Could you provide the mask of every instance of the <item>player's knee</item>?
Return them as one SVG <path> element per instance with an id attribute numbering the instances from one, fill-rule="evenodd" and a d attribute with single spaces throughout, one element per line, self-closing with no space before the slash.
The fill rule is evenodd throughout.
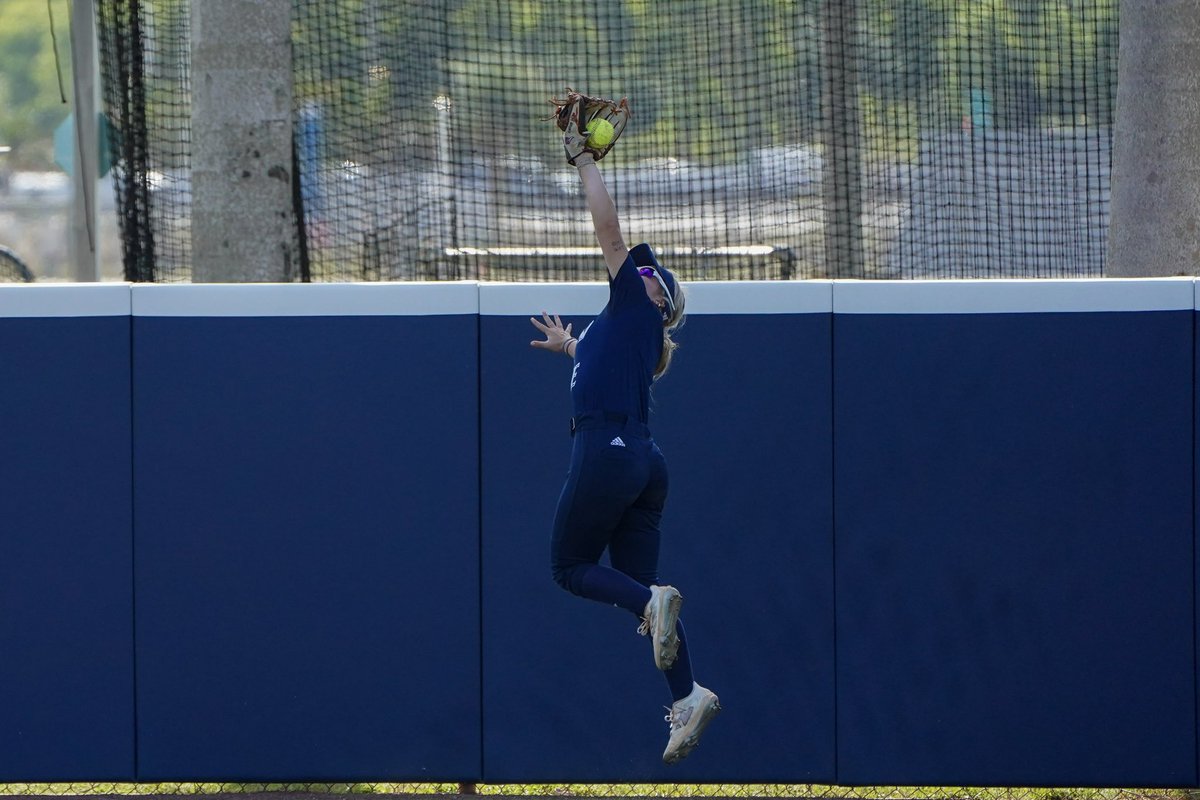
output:
<path id="1" fill-rule="evenodd" d="M 559 587 L 569 591 L 569 585 L 567 573 L 567 570 L 557 565 L 553 565 L 551 570 L 553 580 Z"/>
<path id="2" fill-rule="evenodd" d="M 581 595 L 581 580 L 580 571 L 577 565 L 567 565 L 554 563 L 552 566 L 552 576 L 555 583 L 565 590 L 576 595 Z"/>

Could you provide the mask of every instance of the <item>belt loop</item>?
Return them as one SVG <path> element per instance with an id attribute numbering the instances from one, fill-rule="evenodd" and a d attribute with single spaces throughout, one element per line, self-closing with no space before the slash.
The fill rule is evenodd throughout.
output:
<path id="1" fill-rule="evenodd" d="M 573 437 L 575 434 L 577 427 L 576 419 L 573 415 L 569 420 L 570 435 Z"/>

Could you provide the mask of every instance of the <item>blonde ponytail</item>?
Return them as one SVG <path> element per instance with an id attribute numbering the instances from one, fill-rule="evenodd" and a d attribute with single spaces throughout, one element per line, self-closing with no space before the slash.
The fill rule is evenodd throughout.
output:
<path id="1" fill-rule="evenodd" d="M 663 325 L 663 342 L 662 353 L 654 374 L 655 380 L 659 379 L 668 371 L 675 351 L 680 345 L 672 339 L 671 334 L 683 324 L 686 311 L 686 295 L 682 283 L 677 283 L 673 299 L 675 304 L 673 312 Z"/>

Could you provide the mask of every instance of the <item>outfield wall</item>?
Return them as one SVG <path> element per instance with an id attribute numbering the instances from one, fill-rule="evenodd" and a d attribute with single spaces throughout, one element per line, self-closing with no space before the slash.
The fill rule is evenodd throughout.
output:
<path id="1" fill-rule="evenodd" d="M 548 532 L 569 456 L 569 361 L 530 348 L 529 315 L 548 309 L 582 328 L 607 297 L 602 284 L 115 285 L 0 287 L 0 382 L 6 423 L 0 442 L 0 781 L 201 781 L 772 782 L 913 785 L 1197 785 L 1196 648 L 1196 305 L 1192 279 L 1078 281 L 693 283 L 678 362 L 654 392 L 653 430 L 672 467 L 661 576 L 681 587 L 697 678 L 720 693 L 725 710 L 692 758 L 669 770 L 660 763 L 667 692 L 631 615 L 569 596 L 550 581 Z"/>

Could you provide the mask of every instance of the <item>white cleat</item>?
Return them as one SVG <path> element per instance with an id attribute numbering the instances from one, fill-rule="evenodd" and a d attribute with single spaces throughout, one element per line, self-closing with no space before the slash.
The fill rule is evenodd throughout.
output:
<path id="1" fill-rule="evenodd" d="M 659 670 L 668 670 L 674 663 L 678 654 L 679 642 L 676 626 L 683 600 L 682 596 L 675 588 L 668 586 L 650 586 L 652 597 L 645 609 L 642 623 L 638 630 L 638 634 L 651 636 L 655 663 Z"/>
<path id="2" fill-rule="evenodd" d="M 721 709 L 717 695 L 704 687 L 694 683 L 692 692 L 688 697 L 674 703 L 665 719 L 670 726 L 670 738 L 666 749 L 663 754 L 663 761 L 667 764 L 673 764 L 687 757 L 698 744 L 703 731 Z"/>

